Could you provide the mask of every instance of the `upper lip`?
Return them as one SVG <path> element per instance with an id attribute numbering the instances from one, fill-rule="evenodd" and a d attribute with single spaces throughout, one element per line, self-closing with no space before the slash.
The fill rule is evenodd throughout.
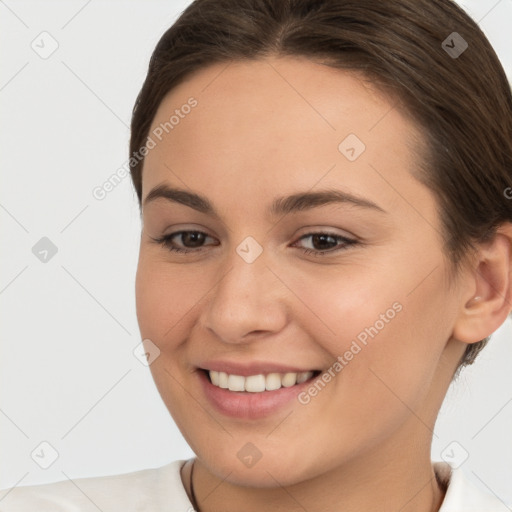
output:
<path id="1" fill-rule="evenodd" d="M 311 371 L 315 371 L 315 369 L 310 367 L 306 368 L 288 365 L 285 365 L 273 362 L 255 361 L 244 363 L 220 360 L 211 360 L 198 365 L 202 369 L 228 373 L 232 375 L 247 376 L 262 374 L 277 373 L 297 373 Z"/>

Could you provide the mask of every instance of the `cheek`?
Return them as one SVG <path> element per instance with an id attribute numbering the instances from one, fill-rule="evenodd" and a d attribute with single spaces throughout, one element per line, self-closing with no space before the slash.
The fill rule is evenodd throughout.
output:
<path id="1" fill-rule="evenodd" d="M 303 330 L 334 359 L 345 354 L 350 362 L 357 359 L 367 367 L 371 364 L 402 369 L 406 376 L 422 368 L 433 369 L 449 337 L 452 313 L 448 304 L 449 298 L 445 289 L 446 285 L 438 253 L 416 246 L 413 255 L 409 254 L 400 248 L 392 255 L 382 256 L 378 266 L 369 262 L 358 262 L 347 257 L 343 266 L 318 268 L 315 272 L 307 271 L 301 273 L 283 268 L 284 279 L 300 300 L 295 302 L 293 319 L 300 322 Z"/>
<path id="2" fill-rule="evenodd" d="M 194 315 L 194 309 L 205 292 L 199 284 L 200 280 L 187 278 L 187 273 L 178 271 L 168 263 L 142 251 L 139 257 L 135 285 L 137 318 L 142 339 L 148 338 L 160 348 L 160 355 L 149 366 L 153 379 L 162 399 L 190 446 L 195 447 L 195 439 L 186 435 L 195 423 L 201 425 L 205 422 L 200 408 L 190 407 L 190 396 L 185 390 L 183 383 L 187 377 L 186 370 L 183 366 L 183 350 L 186 346 L 185 340 L 193 327 L 191 320 Z"/>
<path id="3" fill-rule="evenodd" d="M 318 398 L 311 396 L 311 405 L 317 415 L 326 413 L 330 418 L 329 424 L 346 430 L 347 422 L 354 422 L 352 434 L 371 437 L 382 435 L 384 430 L 392 431 L 411 414 L 410 408 L 417 411 L 426 398 L 442 352 L 450 334 L 450 315 L 441 274 L 434 275 L 411 293 L 415 283 L 421 281 L 422 275 L 409 264 L 404 266 L 400 279 L 393 278 L 397 272 L 359 273 L 357 278 L 349 276 L 330 279 L 303 280 L 298 294 L 309 307 L 307 314 L 301 317 L 302 327 L 330 356 L 332 362 L 331 371 L 336 376 L 325 386 L 325 400 L 323 390 L 318 393 Z"/>
<path id="4" fill-rule="evenodd" d="M 293 321 L 300 322 L 302 329 L 309 334 L 310 339 L 328 353 L 333 360 L 347 353 L 347 360 L 361 359 L 361 355 L 370 344 L 381 343 L 391 328 L 404 313 L 404 295 L 400 285 L 396 281 L 390 282 L 384 277 L 386 273 L 378 272 L 370 267 L 355 264 L 337 268 L 320 268 L 314 272 L 298 274 L 288 270 L 284 278 L 299 300 L 292 299 L 294 306 Z"/>
<path id="5" fill-rule="evenodd" d="M 417 320 L 417 311 L 412 304 L 404 301 L 403 309 L 373 337 L 369 333 L 365 346 L 352 333 L 362 332 L 359 326 L 347 320 L 344 329 L 340 326 L 340 340 L 335 344 L 328 346 L 330 354 L 342 356 L 342 362 L 334 363 L 331 367 L 335 377 L 318 391 L 313 389 L 307 404 L 298 406 L 295 428 L 300 429 L 303 423 L 312 424 L 316 435 L 309 442 L 308 453 L 312 454 L 312 461 L 316 461 L 316 454 L 323 453 L 321 466 L 335 466 L 342 457 L 348 459 L 363 451 L 368 451 L 383 445 L 395 432 L 403 428 L 417 432 L 428 428 L 428 412 L 425 407 L 440 351 L 438 347 L 429 348 L 430 335 L 434 335 L 433 330 L 421 332 L 411 325 Z M 370 326 L 375 322 L 374 316 L 368 315 L 362 325 Z M 300 460 L 293 460 L 294 464 L 300 465 Z"/>
<path id="6" fill-rule="evenodd" d="M 139 258 L 139 263 L 137 269 L 135 286 L 136 290 L 136 310 L 141 335 L 152 340 L 163 347 L 168 346 L 172 339 L 177 339 L 176 334 L 183 331 L 187 324 L 187 317 L 192 317 L 194 313 L 194 308 L 198 306 L 207 289 L 199 276 L 194 273 L 179 271 L 177 267 L 153 257 L 147 256 L 142 253 Z"/>

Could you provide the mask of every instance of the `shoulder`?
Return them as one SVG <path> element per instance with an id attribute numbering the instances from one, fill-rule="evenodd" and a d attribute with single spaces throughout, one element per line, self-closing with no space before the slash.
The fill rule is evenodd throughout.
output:
<path id="1" fill-rule="evenodd" d="M 472 482 L 462 468 L 453 469 L 445 462 L 433 462 L 433 466 L 436 473 L 447 486 L 446 494 L 439 512 L 505 512 L 510 510 L 505 503 L 489 492 L 487 492 Z"/>
<path id="2" fill-rule="evenodd" d="M 161 467 L 114 475 L 71 479 L 52 483 L 29 486 L 21 486 L 0 490 L 0 512 L 85 512 L 103 510 L 122 510 L 126 512 L 137 511 L 168 512 L 193 510 L 181 481 L 180 470 L 186 460 L 177 460 Z"/>

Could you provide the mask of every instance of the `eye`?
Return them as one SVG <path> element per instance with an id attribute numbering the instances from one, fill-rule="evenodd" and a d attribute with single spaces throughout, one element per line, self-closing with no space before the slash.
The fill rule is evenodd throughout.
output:
<path id="1" fill-rule="evenodd" d="M 310 233 L 303 236 L 294 244 L 295 245 L 302 240 L 310 239 L 310 245 L 313 248 L 303 248 L 303 252 L 306 254 L 312 254 L 316 256 L 321 256 L 327 253 L 334 253 L 346 249 L 350 246 L 357 244 L 357 241 L 340 235 L 326 232 L 317 232 L 315 233 Z"/>
<path id="2" fill-rule="evenodd" d="M 302 248 L 305 254 L 312 254 L 316 256 L 322 256 L 327 253 L 334 253 L 346 249 L 350 246 L 357 244 L 357 241 L 340 235 L 326 232 L 307 233 L 291 246 L 296 246 L 302 240 L 310 239 L 310 247 Z M 156 239 L 152 238 L 153 241 L 163 246 L 172 252 L 183 253 L 198 252 L 204 249 L 206 239 L 214 239 L 206 233 L 201 231 L 178 231 Z M 181 247 L 175 243 L 181 238 Z M 209 245 L 219 245 L 217 242 Z"/>
<path id="3" fill-rule="evenodd" d="M 202 249 L 205 239 L 212 238 L 207 234 L 201 231 L 179 231 L 164 236 L 157 239 L 153 238 L 154 242 L 158 243 L 171 251 L 181 253 L 198 252 Z M 181 238 L 181 242 L 186 248 L 176 246 L 175 238 Z"/>

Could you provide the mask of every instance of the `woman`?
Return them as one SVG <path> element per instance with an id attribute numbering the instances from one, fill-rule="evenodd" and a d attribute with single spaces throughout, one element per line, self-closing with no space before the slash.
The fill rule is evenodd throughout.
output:
<path id="1" fill-rule="evenodd" d="M 142 229 L 136 286 L 137 316 L 152 374 L 162 398 L 197 457 L 134 473 L 13 489 L 0 504 L 1 511 L 57 510 L 198 510 L 202 512 L 247 510 L 442 511 L 505 510 L 501 500 L 472 486 L 461 471 L 429 458 L 435 420 L 451 381 L 461 368 L 472 363 L 491 335 L 505 321 L 511 309 L 512 175 L 512 98 L 509 84 L 493 49 L 476 24 L 451 0 L 286 0 L 200 0 L 192 3 L 159 41 L 134 108 L 130 147 L 132 179 L 141 208 Z"/>

